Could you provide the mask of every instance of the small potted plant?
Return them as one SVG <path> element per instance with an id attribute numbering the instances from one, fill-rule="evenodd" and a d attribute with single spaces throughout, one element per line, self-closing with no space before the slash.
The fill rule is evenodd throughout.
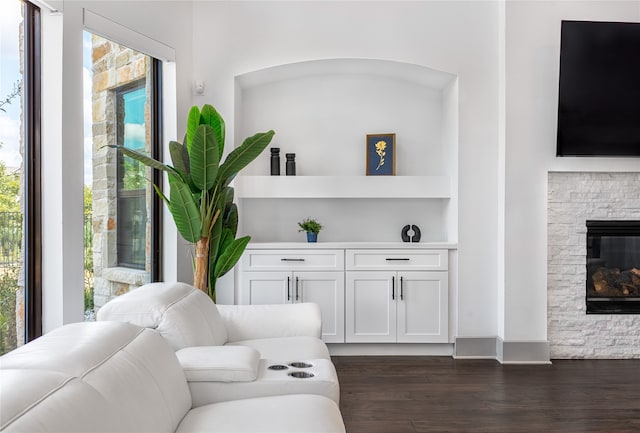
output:
<path id="1" fill-rule="evenodd" d="M 300 232 L 304 231 L 307 235 L 307 242 L 317 242 L 317 236 L 323 227 L 319 222 L 311 218 L 307 218 L 297 224 L 300 226 Z"/>

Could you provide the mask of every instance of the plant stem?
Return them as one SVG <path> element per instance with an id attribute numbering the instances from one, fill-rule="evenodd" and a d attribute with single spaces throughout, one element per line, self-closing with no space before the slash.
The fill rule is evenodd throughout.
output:
<path id="1" fill-rule="evenodd" d="M 209 257 L 209 247 L 210 237 L 201 237 L 196 244 L 195 264 L 194 281 L 194 286 L 206 293 L 208 292 L 208 279 Z"/>

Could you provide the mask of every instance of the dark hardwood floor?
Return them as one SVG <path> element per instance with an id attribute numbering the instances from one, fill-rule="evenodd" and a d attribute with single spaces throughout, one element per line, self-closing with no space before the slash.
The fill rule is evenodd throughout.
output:
<path id="1" fill-rule="evenodd" d="M 559 360 L 550 365 L 503 365 L 491 360 L 455 360 L 449 357 L 333 357 L 341 385 L 341 410 L 348 433 L 459 432 L 501 433 L 542 432 L 582 433 L 603 432 L 611 433 L 640 432 L 640 360 Z"/>

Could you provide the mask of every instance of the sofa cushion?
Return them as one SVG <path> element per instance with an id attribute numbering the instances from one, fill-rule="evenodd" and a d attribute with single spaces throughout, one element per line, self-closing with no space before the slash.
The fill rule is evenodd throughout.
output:
<path id="1" fill-rule="evenodd" d="M 321 338 L 322 315 L 319 305 L 314 303 L 298 303 L 293 304 L 247 305 L 218 305 L 219 312 L 225 322 L 229 342 L 277 337 L 289 337 L 304 336 Z"/>
<path id="2" fill-rule="evenodd" d="M 260 356 L 255 349 L 245 346 L 201 346 L 181 349 L 176 354 L 185 374 L 187 381 L 192 382 L 204 381 L 211 382 L 247 382 L 256 380 Z"/>
<path id="3" fill-rule="evenodd" d="M 2 387 L 0 387 L 0 430 L 3 430 L 18 417 L 38 399 L 51 393 L 62 387 L 72 378 L 67 374 L 56 372 L 35 370 L 1 369 L 0 374 L 2 381 Z M 8 392 L 19 388 L 20 392 Z"/>
<path id="4" fill-rule="evenodd" d="M 5 433 L 72 432 L 86 432 L 90 428 L 92 432 L 103 433 L 123 432 L 124 428 L 117 415 L 110 407 L 111 403 L 94 388 L 80 380 L 59 372 L 28 369 L 23 370 L 3 369 L 0 373 L 2 381 L 0 388 L 0 431 Z"/>
<path id="5" fill-rule="evenodd" d="M 2 357 L 0 361 L 3 394 L 1 398 L 4 406 L 7 391 L 9 413 L 18 413 L 13 407 L 23 407 L 19 417 L 10 423 L 12 431 L 33 431 L 64 432 L 77 431 L 145 432 L 173 432 L 191 406 L 191 398 L 185 377 L 173 350 L 157 332 L 125 323 L 113 322 L 74 323 L 61 327 Z M 104 421 L 105 429 L 100 423 L 105 419 L 114 419 L 113 423 Z M 30 391 L 25 400 L 22 388 Z M 11 386 L 19 379 L 23 379 L 19 386 Z M 5 373 L 17 370 L 21 373 Z M 42 374 L 44 369 L 50 376 Z"/>
<path id="6" fill-rule="evenodd" d="M 345 432 L 344 426 L 339 409 L 335 402 L 325 397 L 314 395 L 288 395 L 280 396 L 256 398 L 225 402 L 202 406 L 191 410 L 185 417 L 178 427 L 177 433 L 237 433 L 274 432 L 284 433 L 329 432 Z"/>
<path id="7" fill-rule="evenodd" d="M 258 351 L 261 358 L 276 360 L 286 363 L 308 359 L 331 359 L 326 344 L 320 339 L 313 337 L 306 337 L 300 336 L 298 337 L 266 338 L 251 340 L 244 340 L 231 343 L 227 343 L 227 346 L 248 346 Z"/>
<path id="8" fill-rule="evenodd" d="M 83 376 L 83 380 L 98 390 L 114 406 L 114 413 L 120 418 L 126 432 L 173 432 L 192 405 L 191 398 L 186 379 L 173 350 L 159 334 L 149 329 L 145 329 L 130 343 L 117 351 L 97 368 L 93 369 Z"/>
<path id="9" fill-rule="evenodd" d="M 98 311 L 97 317 L 98 321 L 117 321 L 131 323 L 142 327 L 156 329 L 169 343 L 176 350 L 193 346 L 208 346 L 223 345 L 227 340 L 227 333 L 225 325 L 214 302 L 203 292 L 185 283 L 174 282 L 170 283 L 161 282 L 144 285 L 110 301 Z"/>
<path id="10" fill-rule="evenodd" d="M 88 371 L 101 363 L 120 348 L 125 346 L 135 339 L 143 330 L 138 327 L 115 322 L 105 322 L 101 323 L 93 323 L 89 326 L 84 323 L 74 323 L 56 329 L 46 334 L 46 338 L 39 338 L 6 354 L 0 358 L 0 365 L 2 369 L 22 369 L 49 370 L 61 372 L 73 377 L 80 377 Z"/>

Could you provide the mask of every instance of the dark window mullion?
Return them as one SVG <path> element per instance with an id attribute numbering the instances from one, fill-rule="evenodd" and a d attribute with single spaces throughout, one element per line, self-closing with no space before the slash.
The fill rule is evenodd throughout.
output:
<path id="1" fill-rule="evenodd" d="M 25 244 L 24 264 L 25 286 L 25 341 L 28 342 L 42 335 L 42 270 L 41 195 L 41 90 L 40 86 L 41 78 L 41 54 L 40 9 L 29 2 L 24 2 L 24 68 L 23 87 L 24 95 L 23 99 L 24 135 L 25 139 L 24 154 L 24 222 Z"/>
<path id="2" fill-rule="evenodd" d="M 152 58 L 152 93 L 151 100 L 152 156 L 156 159 L 163 161 L 162 141 L 162 63 L 159 59 Z M 152 195 L 151 216 L 152 220 L 151 239 L 151 282 L 161 281 L 163 273 L 162 264 L 162 246 L 163 242 L 162 231 L 162 215 L 163 203 L 160 197 L 154 191 Z M 152 182 L 162 190 L 163 181 L 162 172 L 156 169 L 152 169 Z"/>

